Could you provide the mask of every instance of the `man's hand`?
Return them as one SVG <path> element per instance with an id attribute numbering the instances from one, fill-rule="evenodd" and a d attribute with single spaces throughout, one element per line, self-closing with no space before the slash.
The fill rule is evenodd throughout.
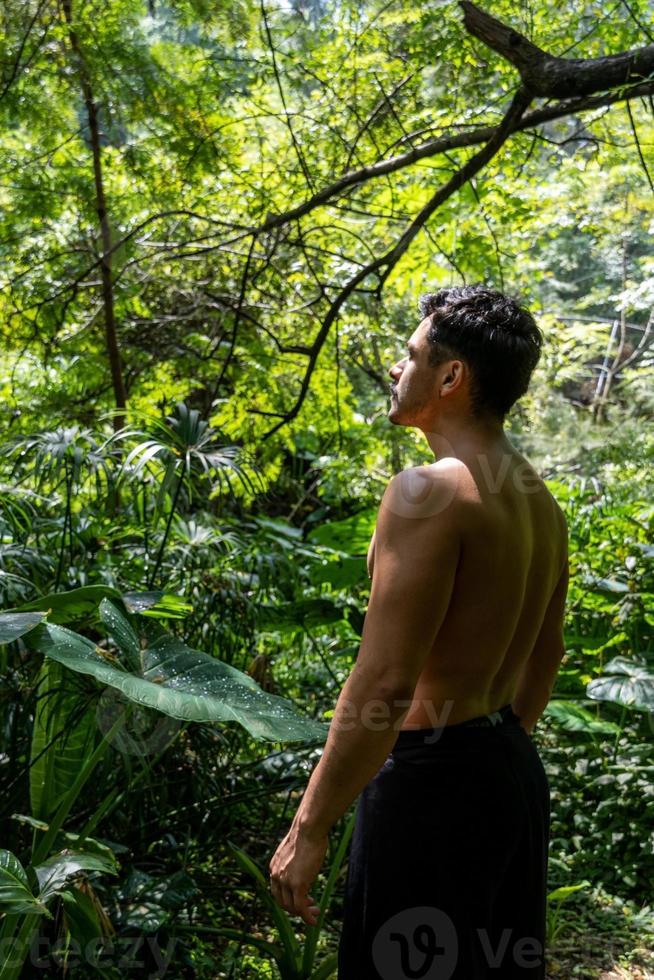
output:
<path id="1" fill-rule="evenodd" d="M 277 903 L 290 914 L 300 915 L 307 925 L 316 925 L 319 913 L 319 909 L 313 897 L 308 893 L 322 865 L 328 845 L 327 835 L 312 837 L 305 834 L 294 823 L 285 837 L 279 845 L 269 864 L 271 888 L 272 895 Z"/>

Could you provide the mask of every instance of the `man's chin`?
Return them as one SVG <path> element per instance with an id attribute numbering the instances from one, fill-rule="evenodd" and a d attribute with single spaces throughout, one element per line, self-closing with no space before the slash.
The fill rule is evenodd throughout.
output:
<path id="1" fill-rule="evenodd" d="M 407 419 L 403 417 L 402 413 L 398 405 L 393 402 L 388 412 L 388 420 L 395 425 L 404 425 L 411 424 Z"/>

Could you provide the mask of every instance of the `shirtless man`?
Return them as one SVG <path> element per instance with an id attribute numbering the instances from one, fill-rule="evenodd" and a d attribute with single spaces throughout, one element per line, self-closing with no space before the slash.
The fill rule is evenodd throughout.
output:
<path id="1" fill-rule="evenodd" d="M 542 336 L 531 315 L 513 300 L 481 285 L 440 290 L 421 299 L 422 319 L 407 345 L 407 353 L 392 368 L 390 422 L 420 428 L 436 458 L 433 463 L 408 469 L 392 478 L 383 496 L 367 561 L 372 584 L 359 654 L 338 699 L 326 744 L 289 830 L 270 862 L 272 895 L 283 908 L 312 925 L 319 911 L 309 891 L 325 858 L 328 831 L 361 793 L 351 846 L 339 962 L 339 980 L 402 980 L 409 977 L 444 980 L 543 978 L 549 798 L 547 778 L 530 735 L 550 696 L 564 650 L 563 619 L 568 580 L 567 526 L 563 513 L 538 474 L 510 442 L 503 429 L 504 416 L 526 389 L 540 354 Z"/>

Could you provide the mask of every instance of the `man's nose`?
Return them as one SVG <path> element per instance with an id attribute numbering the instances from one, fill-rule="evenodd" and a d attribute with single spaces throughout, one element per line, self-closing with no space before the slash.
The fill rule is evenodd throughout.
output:
<path id="1" fill-rule="evenodd" d="M 389 369 L 389 374 L 393 380 L 397 380 L 402 372 L 402 360 L 394 365 Z"/>

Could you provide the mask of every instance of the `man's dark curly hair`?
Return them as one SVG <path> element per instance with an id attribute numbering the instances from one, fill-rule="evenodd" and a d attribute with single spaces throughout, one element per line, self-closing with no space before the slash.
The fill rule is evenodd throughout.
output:
<path id="1" fill-rule="evenodd" d="M 540 357 L 543 336 L 532 315 L 515 299 L 479 284 L 444 288 L 419 298 L 421 319 L 432 316 L 427 336 L 430 346 L 429 363 L 434 366 L 448 359 L 459 358 L 466 361 L 471 371 L 471 407 L 473 415 L 478 418 L 490 415 L 502 421 L 515 402 L 527 391 L 531 375 Z"/>

